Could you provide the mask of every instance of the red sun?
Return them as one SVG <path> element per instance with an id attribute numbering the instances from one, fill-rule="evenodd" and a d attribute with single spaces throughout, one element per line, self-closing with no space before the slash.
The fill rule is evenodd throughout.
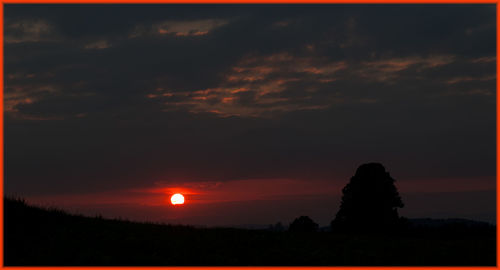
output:
<path id="1" fill-rule="evenodd" d="M 179 193 L 175 193 L 177 194 L 173 194 L 170 199 L 172 205 L 180 205 L 184 204 L 185 200 L 183 195 Z"/>

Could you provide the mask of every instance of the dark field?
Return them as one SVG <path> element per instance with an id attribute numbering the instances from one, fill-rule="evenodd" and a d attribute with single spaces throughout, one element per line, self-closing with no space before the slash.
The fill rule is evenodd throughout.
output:
<path id="1" fill-rule="evenodd" d="M 139 266 L 192 265 L 214 265 L 240 266 L 253 265 L 269 266 L 288 265 L 385 265 L 494 266 L 496 262 L 496 228 L 492 226 L 475 227 L 465 226 L 452 226 L 436 228 L 413 228 L 389 234 L 343 234 L 331 232 L 299 233 L 221 228 L 206 229 L 189 227 L 142 223 L 69 215 L 59 210 L 46 210 L 29 206 L 18 200 L 6 200 L 5 201 L 5 244 L 5 266 L 38 265 L 50 266 L 123 265 Z"/>

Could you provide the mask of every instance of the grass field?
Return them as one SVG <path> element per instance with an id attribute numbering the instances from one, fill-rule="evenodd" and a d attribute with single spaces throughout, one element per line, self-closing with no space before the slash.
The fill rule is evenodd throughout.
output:
<path id="1" fill-rule="evenodd" d="M 390 265 L 429 266 L 433 265 L 476 266 L 494 266 L 496 262 L 496 230 L 493 226 L 477 228 L 462 227 L 410 229 L 390 235 L 358 234 L 344 234 L 332 232 L 302 233 L 281 232 L 224 228 L 200 228 L 133 222 L 71 215 L 59 210 L 48 210 L 30 206 L 19 200 L 5 199 L 4 231 L 5 235 L 4 252 L 6 266 L 38 265 L 49 266 L 120 266 L 131 265 L 135 266 L 198 265 L 206 266 L 215 265 L 241 266 L 254 265 L 268 266 L 287 265 Z"/>

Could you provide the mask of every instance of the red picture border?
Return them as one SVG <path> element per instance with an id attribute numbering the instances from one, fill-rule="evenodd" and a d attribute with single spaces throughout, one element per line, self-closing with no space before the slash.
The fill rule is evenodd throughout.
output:
<path id="1" fill-rule="evenodd" d="M 500 12 L 500 7 L 497 0 L 480 0 L 476 1 L 466 0 L 378 0 L 313 0 L 309 1 L 301 0 L 147 0 L 143 1 L 137 0 L 76 0 L 72 1 L 68 0 L 2 0 L 0 6 L 0 85 L 1 89 L 0 94 L 0 130 L 0 177 L 1 181 L 0 188 L 0 194 L 3 195 L 4 173 L 4 124 L 3 105 L 4 101 L 3 97 L 4 83 L 4 44 L 3 40 L 4 36 L 4 4 L 87 4 L 91 3 L 96 4 L 154 4 L 162 3 L 169 4 L 321 4 L 328 3 L 337 4 L 425 4 L 496 4 L 497 15 L 496 22 L 497 59 L 500 52 L 500 36 L 499 34 L 500 22 L 498 15 Z M 500 72 L 500 67 L 498 59 L 497 60 L 496 129 L 496 169 L 497 197 L 496 201 L 497 247 L 497 257 L 496 266 L 486 267 L 413 267 L 409 266 L 401 267 L 339 267 L 335 266 L 327 267 L 259 267 L 255 266 L 229 267 L 212 266 L 202 267 L 172 267 L 168 266 L 162 267 L 22 267 L 4 266 L 4 244 L 3 200 L 0 200 L 0 244 L 0 268 L 25 269 L 35 269 L 46 270 L 70 268 L 74 270 L 99 269 L 113 270 L 124 269 L 129 269 L 133 270 L 146 269 L 196 270 L 207 269 L 241 270 L 246 269 L 277 270 L 288 269 L 299 270 L 303 269 L 324 270 L 355 270 L 359 269 L 380 270 L 384 269 L 403 270 L 458 270 L 481 269 L 497 269 L 500 263 L 499 257 L 500 251 L 498 244 L 499 242 L 499 231 L 498 224 L 500 224 L 499 211 L 500 202 L 498 196 L 500 194 L 499 175 L 500 160 L 498 155 L 500 151 L 500 140 L 498 135 L 500 131 L 499 118 L 500 120 L 500 109 L 498 105 L 500 102 L 500 96 L 498 92 L 500 84 L 498 79 Z"/>

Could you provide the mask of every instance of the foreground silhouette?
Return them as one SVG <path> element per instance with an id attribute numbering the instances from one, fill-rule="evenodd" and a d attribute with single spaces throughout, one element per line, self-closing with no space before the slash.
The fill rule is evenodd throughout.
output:
<path id="1" fill-rule="evenodd" d="M 312 219 L 307 216 L 299 216 L 301 217 L 297 218 L 290 224 L 289 229 L 290 232 L 316 232 L 320 226 L 312 220 Z"/>
<path id="2" fill-rule="evenodd" d="M 350 181 L 342 190 L 343 194 L 340 209 L 337 213 L 335 218 L 332 222 L 332 229 L 337 230 L 386 231 L 390 231 L 404 223 L 400 219 L 396 208 L 405 207 L 395 185 L 394 180 L 381 164 L 377 163 L 368 163 L 360 166 Z"/>
<path id="3" fill-rule="evenodd" d="M 298 233 L 283 231 L 249 230 L 225 228 L 214 228 L 210 229 L 134 222 L 71 215 L 59 210 L 48 210 L 26 205 L 23 201 L 5 199 L 4 204 L 5 221 L 4 226 L 4 265 L 9 266 L 208 266 L 289 266 L 298 265 L 321 266 L 397 265 L 458 266 L 494 266 L 496 262 L 495 226 L 486 225 L 452 225 L 440 228 L 429 227 L 415 228 L 396 234 L 346 234 L 335 232 Z M 426 221 L 421 224 L 425 227 Z"/>

